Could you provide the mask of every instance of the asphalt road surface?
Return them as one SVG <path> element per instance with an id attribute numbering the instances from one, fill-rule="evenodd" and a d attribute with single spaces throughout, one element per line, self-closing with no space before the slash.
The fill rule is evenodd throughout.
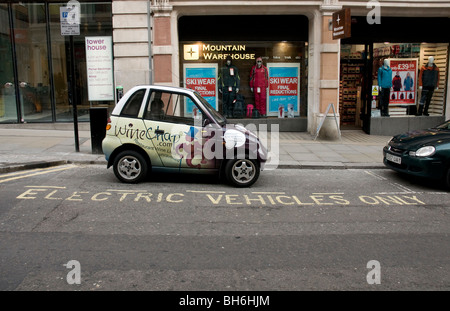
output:
<path id="1" fill-rule="evenodd" d="M 0 290 L 82 290 L 221 291 L 244 291 L 355 290 L 372 291 L 427 290 L 449 291 L 450 287 L 450 220 L 449 211 L 450 193 L 437 183 L 408 178 L 386 169 L 286 170 L 264 171 L 256 184 L 252 188 L 240 189 L 231 187 L 213 177 L 202 176 L 156 175 L 137 185 L 122 184 L 116 179 L 111 169 L 94 165 L 65 165 L 56 167 L 0 175 Z"/>

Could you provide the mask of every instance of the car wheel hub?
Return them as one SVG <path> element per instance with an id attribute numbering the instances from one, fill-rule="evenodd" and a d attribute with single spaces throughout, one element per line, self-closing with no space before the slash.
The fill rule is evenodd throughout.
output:
<path id="1" fill-rule="evenodd" d="M 140 170 L 139 162 L 134 158 L 126 158 L 121 161 L 121 162 L 119 166 L 119 171 L 122 176 L 126 178 L 132 178 L 140 174 L 141 168 Z"/>
<path id="2" fill-rule="evenodd" d="M 238 161 L 233 167 L 233 175 L 234 179 L 238 182 L 243 183 L 247 182 L 253 178 L 255 170 L 254 166 L 251 162 L 247 161 Z"/>

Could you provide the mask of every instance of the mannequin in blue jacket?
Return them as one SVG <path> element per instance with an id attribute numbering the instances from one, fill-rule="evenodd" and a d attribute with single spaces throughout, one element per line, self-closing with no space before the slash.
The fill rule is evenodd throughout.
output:
<path id="1" fill-rule="evenodd" d="M 389 117 L 389 104 L 390 90 L 392 86 L 392 71 L 389 65 L 389 60 L 385 59 L 382 66 L 378 70 L 378 84 L 380 91 L 379 99 L 380 101 L 380 108 L 381 116 Z"/>

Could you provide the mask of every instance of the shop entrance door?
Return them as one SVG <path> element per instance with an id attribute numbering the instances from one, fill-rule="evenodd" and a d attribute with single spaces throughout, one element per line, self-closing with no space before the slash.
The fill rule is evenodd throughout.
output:
<path id="1" fill-rule="evenodd" d="M 342 45 L 341 48 L 340 81 L 339 108 L 341 128 L 346 129 L 361 128 L 361 117 L 362 95 L 365 67 L 365 56 L 364 45 Z"/>
<path id="2" fill-rule="evenodd" d="M 370 49 L 369 45 L 364 45 L 350 44 L 346 45 L 342 44 L 341 49 L 340 78 L 339 111 L 340 117 L 340 125 L 342 129 L 358 129 L 365 128 L 370 117 L 367 117 L 367 88 L 370 84 L 371 78 Z"/>

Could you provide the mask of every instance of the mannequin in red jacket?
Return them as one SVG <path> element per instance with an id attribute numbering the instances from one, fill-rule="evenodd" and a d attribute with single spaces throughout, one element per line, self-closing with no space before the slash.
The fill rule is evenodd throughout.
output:
<path id="1" fill-rule="evenodd" d="M 255 104 L 256 108 L 262 116 L 266 117 L 266 90 L 268 86 L 268 69 L 262 63 L 262 58 L 258 57 L 256 60 L 256 64 L 252 67 L 250 75 L 250 86 L 251 90 L 254 94 Z"/>

